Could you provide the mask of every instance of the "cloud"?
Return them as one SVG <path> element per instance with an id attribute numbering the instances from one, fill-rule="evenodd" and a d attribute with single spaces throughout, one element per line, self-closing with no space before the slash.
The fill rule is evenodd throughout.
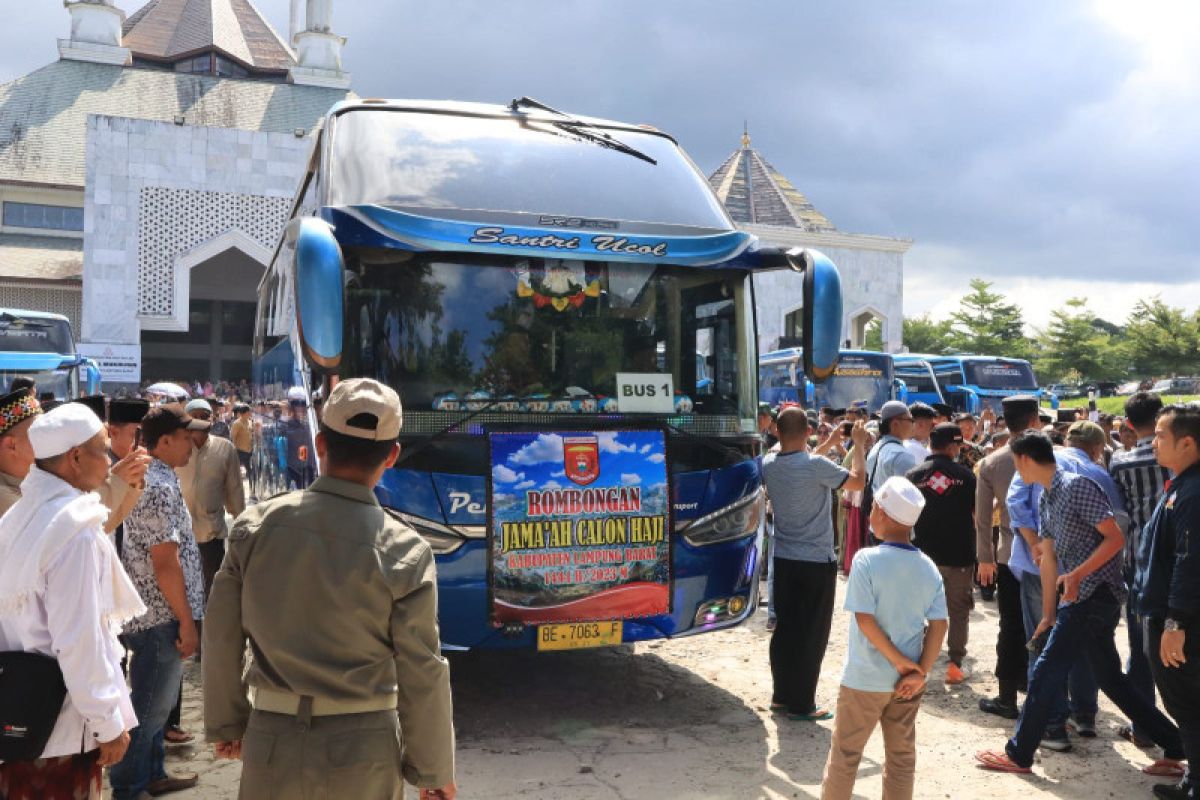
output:
<path id="1" fill-rule="evenodd" d="M 565 470 L 559 470 L 551 473 L 552 478 L 556 478 L 565 477 Z"/>
<path id="2" fill-rule="evenodd" d="M 494 483 L 512 483 L 524 479 L 526 473 L 522 472 L 517 472 L 502 464 L 493 466 L 492 475 Z"/>
<path id="3" fill-rule="evenodd" d="M 655 453 L 650 455 L 647 459 L 648 462 L 653 463 L 661 463 L 665 461 L 665 455 L 661 453 Z"/>
<path id="4" fill-rule="evenodd" d="M 563 441 L 561 436 L 557 434 L 539 434 L 535 440 L 522 448 L 508 458 L 509 462 L 520 465 L 531 466 L 548 462 L 563 462 Z"/>
<path id="5" fill-rule="evenodd" d="M 525 480 L 517 484 L 512 488 L 516 491 L 523 491 L 527 489 L 531 488 L 535 485 L 535 481 L 531 480 Z"/>
<path id="6" fill-rule="evenodd" d="M 625 452 L 636 452 L 636 446 L 629 444 L 623 444 L 618 441 L 618 434 L 615 432 L 596 432 L 600 452 L 612 454 L 617 454 Z"/>
<path id="7" fill-rule="evenodd" d="M 649 452 L 652 448 L 652 444 L 645 444 L 638 450 L 639 454 L 645 454 Z"/>
<path id="8" fill-rule="evenodd" d="M 635 473 L 621 473 L 621 484 L 629 486 L 641 484 L 641 477 Z"/>
<path id="9" fill-rule="evenodd" d="M 542 489 L 547 490 L 552 490 L 564 488 L 558 481 L 552 480 L 546 482 L 542 485 Z"/>

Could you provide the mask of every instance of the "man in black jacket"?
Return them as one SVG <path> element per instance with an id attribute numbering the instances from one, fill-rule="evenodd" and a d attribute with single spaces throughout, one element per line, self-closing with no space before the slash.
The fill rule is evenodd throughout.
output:
<path id="1" fill-rule="evenodd" d="M 1144 627 L 1144 647 L 1163 703 L 1178 725 L 1191 770 L 1200 765 L 1200 403 L 1164 407 L 1157 420 L 1153 447 L 1158 463 L 1174 474 L 1144 531 L 1139 546 L 1134 590 Z M 1154 794 L 1159 798 L 1200 799 L 1200 784 L 1194 773 L 1178 785 L 1155 785 Z"/>
<path id="2" fill-rule="evenodd" d="M 973 593 L 976 550 L 974 516 L 976 480 L 972 471 L 956 462 L 964 442 L 960 428 L 951 422 L 936 425 L 930 435 L 931 456 L 907 473 L 907 478 L 923 493 L 926 505 L 914 529 L 914 544 L 936 564 L 944 580 L 949 619 L 947 683 L 956 684 L 965 680 L 966 676 L 962 669 L 967 650 L 969 614 L 974 605 Z"/>

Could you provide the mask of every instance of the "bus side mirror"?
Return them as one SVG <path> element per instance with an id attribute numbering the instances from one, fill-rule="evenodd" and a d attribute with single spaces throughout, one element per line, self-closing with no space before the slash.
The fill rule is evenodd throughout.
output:
<path id="1" fill-rule="evenodd" d="M 343 257 L 330 225 L 321 219 L 309 217 L 296 220 L 290 224 L 285 234 L 294 246 L 295 304 L 299 336 L 305 359 L 315 371 L 335 372 L 340 364 L 343 347 L 344 296 L 343 291 Z"/>
<path id="2" fill-rule="evenodd" d="M 804 373 L 814 382 L 821 383 L 833 375 L 838 362 L 843 321 L 843 303 L 840 276 L 834 264 L 828 257 L 816 250 L 795 248 L 787 252 L 789 267 L 803 276 L 803 342 Z"/>

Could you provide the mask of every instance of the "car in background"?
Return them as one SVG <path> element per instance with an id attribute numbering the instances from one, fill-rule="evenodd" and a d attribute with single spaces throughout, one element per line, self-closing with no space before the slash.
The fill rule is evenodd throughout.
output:
<path id="1" fill-rule="evenodd" d="M 1193 394 L 1197 393 L 1197 383 L 1196 379 L 1190 378 L 1171 378 L 1157 381 L 1150 390 L 1159 394 Z"/>
<path id="2" fill-rule="evenodd" d="M 1121 384 L 1117 387 L 1116 394 L 1119 396 L 1128 396 L 1132 395 L 1138 391 L 1141 385 L 1141 382 L 1136 380 Z"/>
<path id="3" fill-rule="evenodd" d="M 1054 384 L 1048 387 L 1047 391 L 1061 399 L 1066 399 L 1083 396 L 1086 393 L 1081 386 L 1074 384 L 1058 383 L 1060 384 Z"/>

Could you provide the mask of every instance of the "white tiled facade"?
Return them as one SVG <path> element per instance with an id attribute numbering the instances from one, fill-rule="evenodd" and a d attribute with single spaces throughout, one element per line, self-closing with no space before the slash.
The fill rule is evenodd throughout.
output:
<path id="1" fill-rule="evenodd" d="M 139 344 L 141 329 L 187 330 L 188 254 L 219 237 L 248 242 L 253 258 L 262 264 L 284 225 L 313 140 L 291 134 L 184 125 L 119 117 L 91 115 L 87 123 L 82 341 L 93 343 Z"/>
<path id="2" fill-rule="evenodd" d="M 853 347 L 862 346 L 855 338 L 853 327 L 856 319 L 868 314 L 883 320 L 884 348 L 893 353 L 901 348 L 903 329 L 903 257 L 912 242 L 908 240 L 858 234 L 805 232 L 798 229 L 759 225 L 738 225 L 766 243 L 786 248 L 805 247 L 819 250 L 834 262 L 841 276 L 843 293 L 843 326 L 842 341 L 851 340 Z M 785 315 L 801 307 L 802 285 L 799 274 L 781 270 L 754 276 L 759 352 L 774 350 L 784 330 Z"/>

